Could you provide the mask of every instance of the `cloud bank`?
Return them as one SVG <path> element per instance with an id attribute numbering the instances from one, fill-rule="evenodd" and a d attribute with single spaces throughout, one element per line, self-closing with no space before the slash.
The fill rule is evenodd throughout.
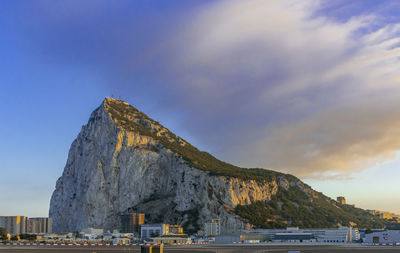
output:
<path id="1" fill-rule="evenodd" d="M 102 1 L 93 1 L 86 5 L 66 5 L 43 1 L 41 7 L 42 16 L 25 27 L 30 39 L 58 61 L 85 64 L 98 69 L 111 88 L 123 89 L 126 98 L 139 94 L 149 101 L 157 101 L 158 109 L 167 115 L 180 115 L 180 129 L 192 137 L 196 142 L 224 160 L 247 167 L 260 167 L 289 172 L 304 178 L 348 175 L 390 158 L 400 149 L 400 72 L 400 24 L 393 22 L 388 23 L 377 13 L 362 14 L 339 20 L 328 16 L 322 11 L 328 2 L 312 1 L 299 1 L 228 0 L 205 3 L 201 5 L 191 3 L 189 8 L 183 8 L 179 2 L 171 2 L 170 6 L 161 5 L 154 9 L 150 3 L 132 7 L 130 2 L 121 1 L 111 7 Z"/>
<path id="2" fill-rule="evenodd" d="M 400 147 L 400 110 L 400 71 L 399 24 L 388 24 L 372 29 L 380 17 L 372 15 L 354 17 L 344 22 L 313 15 L 323 3 L 298 1 L 239 1 L 223 1 L 205 8 L 183 32 L 180 46 L 181 50 L 173 73 L 179 73 L 178 87 L 185 91 L 186 102 L 204 122 L 195 117 L 188 119 L 188 127 L 204 132 L 203 138 L 212 143 L 217 143 L 217 153 L 222 153 L 225 158 L 245 166 L 261 167 L 290 172 L 302 177 L 343 176 L 372 166 L 376 163 L 391 158 Z"/>

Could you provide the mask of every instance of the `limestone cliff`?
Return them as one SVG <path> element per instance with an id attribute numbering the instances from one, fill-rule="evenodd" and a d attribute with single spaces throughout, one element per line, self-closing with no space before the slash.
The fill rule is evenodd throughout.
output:
<path id="1" fill-rule="evenodd" d="M 92 114 L 89 120 L 71 146 L 64 172 L 57 182 L 50 204 L 50 216 L 53 220 L 53 232 L 79 231 L 87 227 L 102 228 L 110 230 L 119 227 L 119 214 L 128 211 L 138 211 L 145 212 L 147 222 L 162 222 L 183 225 L 187 231 L 193 232 L 201 228 L 203 223 L 212 218 L 221 218 L 224 232 L 229 232 L 244 228 L 249 219 L 244 216 L 240 217 L 235 213 L 238 206 L 244 206 L 270 200 L 288 189 L 295 188 L 305 194 L 311 201 L 320 195 L 293 176 L 261 169 L 243 169 L 220 161 L 209 154 L 198 150 L 194 147 L 133 107 L 122 101 L 108 98 Z"/>

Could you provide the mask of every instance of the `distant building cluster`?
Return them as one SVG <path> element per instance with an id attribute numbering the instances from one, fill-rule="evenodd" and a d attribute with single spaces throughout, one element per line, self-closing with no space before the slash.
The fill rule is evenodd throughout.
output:
<path id="1" fill-rule="evenodd" d="M 120 216 L 121 223 L 119 228 L 112 231 L 106 231 L 101 228 L 86 228 L 79 232 L 54 234 L 51 229 L 52 223 L 51 218 L 29 218 L 25 216 L 0 216 L 0 227 L 5 228 L 7 233 L 19 239 L 19 235 L 27 233 L 36 235 L 36 240 L 52 242 L 101 243 L 124 244 L 128 244 L 136 242 L 153 242 L 159 244 L 164 244 L 205 243 L 255 243 L 268 242 L 311 243 L 315 242 L 322 243 L 350 243 L 361 242 L 374 244 L 391 243 L 400 243 L 400 231 L 394 231 L 379 229 L 372 230 L 368 229 L 361 230 L 351 227 L 327 228 L 311 228 L 303 229 L 296 227 L 290 227 L 283 229 L 242 229 L 233 234 L 224 234 L 221 228 L 221 219 L 211 219 L 204 223 L 202 228 L 196 234 L 191 236 L 184 233 L 184 229 L 181 225 L 160 223 L 152 224 L 145 224 L 145 213 L 125 213 Z M 373 210 L 368 210 L 373 214 L 382 218 L 389 219 L 393 219 L 399 216 L 390 213 Z M 345 203 L 344 197 L 341 197 L 338 202 Z"/>
<path id="2" fill-rule="evenodd" d="M 81 232 L 67 233 L 52 233 L 52 222 L 51 218 L 29 218 L 25 216 L 0 216 L 0 227 L 4 228 L 6 233 L 19 239 L 19 235 L 26 234 L 35 234 L 37 240 L 54 241 L 105 241 L 116 244 L 127 244 L 133 241 L 152 241 L 160 243 L 187 243 L 191 242 L 191 237 L 184 233 L 182 226 L 174 224 L 145 224 L 145 213 L 125 213 L 120 215 L 120 228 L 112 231 L 105 231 L 101 228 L 84 228 Z M 209 230 L 211 234 L 219 234 L 220 228 L 219 221 L 213 219 L 212 224 Z M 218 223 L 217 227 L 214 226 Z"/>
<path id="3" fill-rule="evenodd" d="M 120 216 L 121 225 L 120 229 L 120 233 L 132 233 L 132 236 L 136 236 L 142 240 L 152 240 L 158 243 L 186 243 L 191 241 L 190 236 L 183 233 L 183 227 L 179 225 L 167 224 L 145 224 L 145 213 L 125 213 Z"/>
<path id="4" fill-rule="evenodd" d="M 396 214 L 388 212 L 377 210 L 366 210 L 370 213 L 377 217 L 377 218 L 389 220 L 393 220 L 400 221 L 400 216 Z"/>
<path id="5" fill-rule="evenodd" d="M 12 235 L 23 234 L 27 233 L 31 234 L 44 233 L 52 233 L 52 222 L 51 218 L 44 217 L 36 218 L 29 218 L 25 216 L 0 216 L 0 227 L 5 228 L 6 232 Z"/>

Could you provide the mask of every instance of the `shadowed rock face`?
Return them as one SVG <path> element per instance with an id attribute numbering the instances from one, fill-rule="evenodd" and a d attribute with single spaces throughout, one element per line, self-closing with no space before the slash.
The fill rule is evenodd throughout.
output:
<path id="1" fill-rule="evenodd" d="M 118 100 L 107 98 L 92 114 L 89 120 L 72 144 L 63 174 L 58 180 L 50 203 L 50 216 L 53 220 L 53 230 L 57 232 L 78 231 L 86 227 L 103 228 L 108 230 L 119 228 L 119 214 L 128 210 L 145 212 L 147 222 L 162 222 L 182 225 L 191 232 L 201 228 L 203 223 L 212 218 L 221 218 L 224 231 L 232 231 L 243 228 L 246 224 L 232 212 L 238 204 L 249 204 L 258 200 L 267 200 L 278 191 L 278 187 L 287 187 L 298 182 L 289 182 L 285 175 L 280 173 L 266 181 L 246 179 L 217 175 L 204 169 L 194 168 L 179 154 L 161 144 L 157 136 L 163 136 L 170 142 L 184 147 L 190 144 L 170 132 L 170 131 L 126 103 Z M 145 127 L 151 134 L 145 135 L 139 127 Z M 127 123 L 132 123 L 133 127 L 129 127 Z M 129 109 L 128 114 L 124 109 Z"/>

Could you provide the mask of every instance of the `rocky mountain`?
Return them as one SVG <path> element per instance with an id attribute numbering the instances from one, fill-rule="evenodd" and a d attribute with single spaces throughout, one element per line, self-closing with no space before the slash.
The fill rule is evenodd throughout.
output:
<path id="1" fill-rule="evenodd" d="M 71 146 L 64 172 L 57 182 L 56 187 L 51 199 L 49 216 L 53 219 L 53 232 L 79 231 L 88 227 L 111 229 L 119 228 L 119 214 L 126 212 L 136 211 L 146 213 L 146 222 L 161 222 L 182 225 L 187 232 L 192 233 L 202 228 L 203 223 L 213 218 L 221 219 L 223 231 L 229 233 L 249 226 L 258 227 L 282 227 L 295 225 L 305 227 L 334 227 L 340 225 L 355 225 L 367 227 L 382 227 L 383 223 L 365 211 L 348 205 L 340 205 L 331 199 L 316 191 L 292 175 L 261 169 L 245 169 L 220 161 L 208 153 L 199 150 L 138 110 L 123 101 L 106 98 L 100 106 L 91 115 L 89 120 Z"/>

